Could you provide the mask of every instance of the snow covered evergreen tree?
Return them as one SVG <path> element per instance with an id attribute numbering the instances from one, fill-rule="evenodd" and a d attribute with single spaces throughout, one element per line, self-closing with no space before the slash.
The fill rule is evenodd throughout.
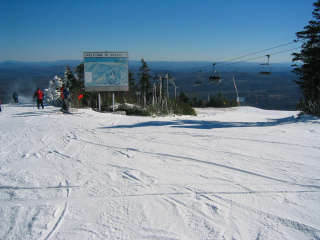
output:
<path id="1" fill-rule="evenodd" d="M 62 86 L 63 82 L 62 78 L 61 78 L 56 75 L 53 79 L 49 81 L 49 85 L 47 89 L 45 89 L 45 101 L 49 104 L 55 105 L 59 105 L 61 101 L 60 98 L 60 89 Z"/>

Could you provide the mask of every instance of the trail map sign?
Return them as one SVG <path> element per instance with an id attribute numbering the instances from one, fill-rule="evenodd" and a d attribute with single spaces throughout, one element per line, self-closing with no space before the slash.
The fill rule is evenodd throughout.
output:
<path id="1" fill-rule="evenodd" d="M 84 58 L 85 88 L 86 91 L 93 91 L 97 92 L 110 91 L 128 91 L 128 52 L 84 52 L 83 55 Z"/>

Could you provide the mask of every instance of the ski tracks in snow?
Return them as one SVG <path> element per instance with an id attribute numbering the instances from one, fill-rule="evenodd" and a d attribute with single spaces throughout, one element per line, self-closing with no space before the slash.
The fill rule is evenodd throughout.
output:
<path id="1" fill-rule="evenodd" d="M 260 219 L 267 218 L 273 221 L 272 226 L 274 229 L 278 228 L 277 224 L 280 224 L 284 226 L 300 232 L 302 232 L 311 237 L 311 239 L 315 239 L 316 240 L 320 239 L 320 230 L 312 226 L 293 220 L 285 218 L 269 213 L 265 212 L 261 210 L 238 203 L 231 199 L 231 200 L 218 195 L 213 195 L 214 198 L 230 204 L 231 208 L 237 208 L 238 211 L 246 211 L 254 213 L 258 215 Z M 258 239 L 260 238 L 261 232 L 259 232 L 257 238 Z"/>
<path id="2" fill-rule="evenodd" d="M 31 138 L 28 146 L 37 146 L 20 153 L 24 162 L 45 159 L 43 166 L 55 169 L 52 173 L 58 172 L 61 181 L 65 181 L 65 186 L 49 187 L 29 187 L 1 186 L 0 191 L 40 191 L 44 189 L 60 189 L 59 195 L 41 194 L 39 199 L 10 199 L 11 223 L 7 236 L 10 240 L 20 231 L 16 229 L 18 224 L 17 219 L 24 217 L 15 205 L 33 205 L 26 209 L 30 219 L 26 228 L 30 233 L 35 227 L 42 210 L 40 206 L 49 204 L 52 208 L 47 211 L 51 219 L 46 218 L 47 226 L 39 238 L 29 235 L 35 239 L 52 240 L 59 237 L 66 238 L 67 234 L 105 239 L 135 239 L 157 239 L 162 240 L 185 239 L 235 239 L 240 240 L 253 239 L 260 240 L 265 239 L 264 230 L 270 227 L 271 232 L 278 233 L 278 226 L 300 232 L 310 239 L 320 239 L 318 227 L 303 221 L 309 216 L 295 219 L 296 215 L 286 213 L 292 209 L 289 205 L 283 214 L 274 214 L 278 196 L 284 198 L 294 195 L 308 197 L 307 193 L 320 193 L 320 187 L 316 182 L 298 181 L 285 174 L 278 175 L 271 170 L 277 160 L 272 158 L 276 154 L 264 155 L 271 158 L 263 160 L 261 168 L 252 162 L 262 160 L 255 156 L 239 155 L 246 150 L 233 151 L 229 144 L 225 148 L 221 148 L 222 142 L 231 141 L 244 144 L 248 142 L 259 146 L 275 144 L 288 149 L 306 149 L 312 151 L 315 156 L 319 148 L 313 145 L 284 142 L 280 137 L 259 139 L 260 135 L 249 135 L 253 138 L 243 138 L 240 134 L 230 135 L 232 128 L 218 136 L 206 130 L 187 129 L 177 137 L 170 126 L 161 126 L 156 129 L 146 127 L 143 131 L 132 128 L 126 130 L 115 128 L 107 132 L 97 130 L 97 125 L 116 124 L 124 119 L 112 117 L 107 119 L 93 112 L 88 121 L 77 122 L 70 116 L 64 116 L 64 121 L 55 122 L 58 128 L 51 132 L 52 136 L 43 135 L 39 138 L 32 138 L 37 132 L 23 128 L 26 138 Z M 259 209 L 258 204 L 265 199 L 272 201 L 270 213 L 267 207 Z M 7 141 L 6 145 L 13 149 L 14 140 L 22 134 L 18 134 Z M 160 217 L 173 222 L 167 225 L 156 224 Z M 245 224 L 252 230 L 252 235 L 246 235 Z M 79 187 L 78 191 L 70 192 L 73 187 Z M 314 217 L 310 222 L 314 224 L 318 218 Z M 269 189 L 262 185 L 275 186 Z M 263 165 L 270 161 L 267 169 Z M 301 205 L 296 208 L 299 215 Z M 89 210 L 97 212 L 88 214 Z M 235 165 L 241 161 L 243 165 Z M 100 119 L 95 122 L 95 116 Z M 75 181 L 77 186 L 71 186 Z M 73 216 L 78 220 L 73 222 Z M 7 154 L 3 151 L 0 156 Z M 299 204 L 306 202 L 302 199 Z M 7 160 L 13 161 L 16 157 Z M 54 211 L 53 217 L 49 214 Z M 242 197 L 241 201 L 235 200 Z M 161 211 L 156 209 L 161 206 Z"/>
<path id="3" fill-rule="evenodd" d="M 261 178 L 291 185 L 294 185 L 303 187 L 320 189 L 320 186 L 316 185 L 302 184 L 291 182 L 277 178 L 265 175 L 255 172 L 230 166 L 223 164 L 218 163 L 211 161 L 202 160 L 191 157 L 177 155 L 165 153 L 150 152 L 144 151 L 134 148 L 125 148 L 103 145 L 105 144 L 91 142 L 89 141 L 84 141 L 83 139 L 84 142 L 112 150 L 129 157 L 129 154 L 123 153 L 123 151 L 129 152 L 131 151 L 158 157 L 163 157 L 167 159 L 179 159 L 181 160 L 194 162 L 213 166 L 230 170 L 238 172 L 244 174 Z"/>
<path id="4" fill-rule="evenodd" d="M 217 218 L 218 208 L 211 204 L 207 204 L 208 208 L 214 209 L 214 217 L 211 217 L 208 209 L 204 211 L 198 209 L 193 206 L 189 206 L 177 198 L 186 197 L 204 198 L 209 195 L 222 199 L 224 195 L 255 194 L 281 194 L 317 192 L 320 186 L 316 185 L 301 184 L 293 182 L 251 171 L 230 166 L 223 164 L 210 161 L 206 161 L 191 157 L 155 152 L 151 152 L 134 148 L 124 148 L 111 146 L 106 144 L 100 138 L 97 142 L 77 138 L 76 140 L 88 144 L 107 149 L 128 158 L 132 157 L 130 152 L 173 160 L 176 159 L 198 163 L 233 171 L 242 174 L 267 180 L 278 183 L 282 183 L 283 186 L 292 185 L 315 190 L 295 190 L 255 191 L 231 180 L 232 184 L 243 187 L 245 191 L 195 191 L 188 189 L 192 192 L 159 192 L 128 194 L 123 195 L 119 197 L 153 197 L 158 196 L 175 206 L 180 215 L 184 211 L 182 218 L 190 220 L 186 224 L 190 226 L 202 226 L 198 229 L 193 229 L 198 232 L 201 228 L 202 234 L 207 234 L 206 238 L 225 239 L 242 239 L 240 232 L 232 214 L 235 208 L 253 212 L 262 217 L 266 217 L 274 222 L 304 233 L 316 239 L 319 239 L 319 230 L 310 226 L 288 219 L 277 216 L 258 210 L 248 207 L 240 205 L 231 200 L 225 202 L 229 203 L 229 207 L 225 207 L 226 213 L 218 217 L 219 220 L 217 224 Z M 135 169 L 123 169 L 123 177 L 132 182 L 140 184 L 144 188 L 148 190 L 151 186 L 157 185 L 151 176 L 147 176 Z M 263 235 L 263 231 L 258 231 L 256 235 L 256 239 L 262 239 Z M 153 239 L 157 239 L 155 235 Z"/>
<path id="5" fill-rule="evenodd" d="M 53 227 L 50 231 L 45 237 L 44 240 L 49 240 L 54 234 L 57 230 L 58 228 L 62 223 L 64 217 L 67 211 L 68 205 L 68 199 L 70 194 L 70 190 L 68 181 L 66 179 L 65 182 L 67 187 L 66 190 L 66 197 L 67 199 L 65 203 L 64 204 L 63 208 L 61 212 L 56 219 L 56 221 Z"/>

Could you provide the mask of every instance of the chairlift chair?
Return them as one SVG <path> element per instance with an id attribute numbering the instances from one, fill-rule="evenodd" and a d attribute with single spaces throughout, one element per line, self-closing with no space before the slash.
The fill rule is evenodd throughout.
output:
<path id="1" fill-rule="evenodd" d="M 265 56 L 267 57 L 267 61 L 266 62 L 261 64 L 263 66 L 260 72 L 258 72 L 262 75 L 269 75 L 271 74 L 270 67 L 270 55 L 268 54 Z"/>
<path id="2" fill-rule="evenodd" d="M 194 86 L 201 86 L 203 82 L 202 79 L 203 81 L 203 71 L 201 70 L 199 70 L 196 75 L 196 80 L 193 85 Z"/>
<path id="3" fill-rule="evenodd" d="M 219 82 L 221 82 L 221 78 L 217 72 L 215 68 L 216 64 L 217 63 L 213 63 L 212 66 L 213 68 L 212 73 L 209 77 L 209 82 L 221 83 Z"/>
<path id="4" fill-rule="evenodd" d="M 209 81 L 219 83 L 221 82 L 221 80 L 220 76 L 216 75 L 213 75 L 209 76 Z"/>

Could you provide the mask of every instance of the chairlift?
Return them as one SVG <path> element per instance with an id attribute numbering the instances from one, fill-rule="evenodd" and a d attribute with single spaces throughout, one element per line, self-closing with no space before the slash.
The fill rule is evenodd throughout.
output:
<path id="1" fill-rule="evenodd" d="M 213 63 L 212 66 L 213 68 L 212 73 L 209 77 L 209 82 L 221 83 L 219 82 L 221 82 L 221 78 L 217 72 L 215 68 L 216 63 Z"/>
<path id="2" fill-rule="evenodd" d="M 270 67 L 270 55 L 268 54 L 266 55 L 267 59 L 265 63 L 259 64 L 263 66 L 260 72 L 261 75 L 269 75 L 271 74 Z"/>
<path id="3" fill-rule="evenodd" d="M 194 86 L 201 86 L 202 85 L 202 81 L 198 80 L 194 82 Z"/>
<path id="4" fill-rule="evenodd" d="M 211 75 L 210 77 L 209 75 L 209 81 L 219 83 L 221 82 L 221 80 L 220 76 L 215 75 Z"/>
<path id="5" fill-rule="evenodd" d="M 203 71 L 201 70 L 199 70 L 196 75 L 196 80 L 193 85 L 194 86 L 201 86 L 203 83 L 202 79 L 203 81 Z"/>

